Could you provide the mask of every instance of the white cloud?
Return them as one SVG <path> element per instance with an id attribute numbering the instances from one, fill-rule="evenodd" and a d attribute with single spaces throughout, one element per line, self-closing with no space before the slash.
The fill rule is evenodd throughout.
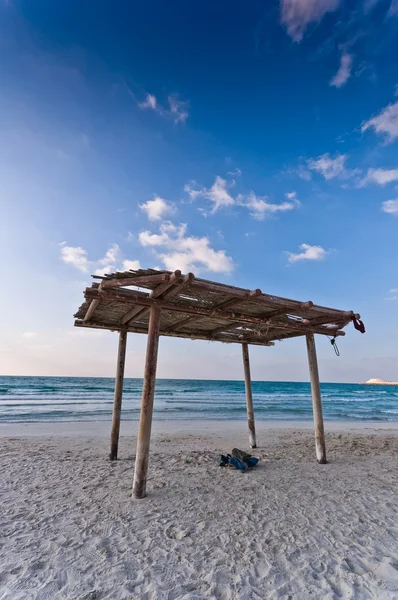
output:
<path id="1" fill-rule="evenodd" d="M 311 159 L 307 161 L 308 168 L 322 175 L 327 180 L 335 178 L 348 178 L 355 171 L 351 171 L 346 168 L 345 163 L 348 155 L 337 154 L 333 159 L 329 153 L 325 153 L 316 159 Z"/>
<path id="2" fill-rule="evenodd" d="M 140 103 L 138 103 L 138 106 L 143 109 L 147 109 L 148 108 L 156 111 L 157 109 L 157 100 L 155 96 L 148 93 L 146 95 L 146 100 Z"/>
<path id="3" fill-rule="evenodd" d="M 388 291 L 391 293 L 398 293 L 398 288 L 393 288 Z"/>
<path id="4" fill-rule="evenodd" d="M 368 170 L 366 177 L 365 177 L 360 184 L 361 186 L 370 183 L 375 183 L 382 186 L 395 181 L 398 181 L 398 169 L 381 169 L 383 168 L 376 169 L 372 168 Z"/>
<path id="5" fill-rule="evenodd" d="M 350 78 L 351 74 L 353 59 L 352 55 L 344 51 L 341 56 L 340 62 L 340 66 L 337 72 L 328 85 L 338 88 L 342 87 L 348 80 Z"/>
<path id="6" fill-rule="evenodd" d="M 147 214 L 149 220 L 154 221 L 158 220 L 162 220 L 166 216 L 174 212 L 174 207 L 164 199 L 156 195 L 155 198 L 151 200 L 149 200 L 145 203 L 139 206 L 141 210 Z"/>
<path id="7" fill-rule="evenodd" d="M 391 104 L 386 107 L 376 116 L 363 123 L 360 130 L 364 132 L 372 127 L 377 134 L 381 134 L 386 136 L 388 142 L 391 142 L 398 138 L 398 102 Z"/>
<path id="8" fill-rule="evenodd" d="M 236 166 L 235 171 L 228 172 L 228 176 L 229 175 L 236 177 L 240 177 L 242 175 L 242 171 L 237 167 Z"/>
<path id="9" fill-rule="evenodd" d="M 114 244 L 114 245 L 110 247 L 103 258 L 98 261 L 104 264 L 108 264 L 109 262 L 114 263 L 118 261 L 120 256 L 120 247 L 116 244 Z"/>
<path id="10" fill-rule="evenodd" d="M 172 270 L 179 269 L 184 272 L 192 270 L 197 272 L 200 269 L 216 272 L 229 272 L 233 270 L 234 264 L 231 257 L 227 256 L 224 250 L 214 250 L 210 245 L 210 240 L 206 237 L 200 237 L 187 236 L 187 224 L 181 224 L 177 226 L 170 222 L 165 222 L 161 224 L 159 229 L 160 233 L 153 233 L 150 231 L 142 231 L 139 235 L 139 240 L 142 245 L 146 247 L 152 247 L 155 251 L 156 256 L 162 261 L 166 269 Z"/>
<path id="11" fill-rule="evenodd" d="M 189 115 L 188 110 L 188 106 L 186 102 L 179 100 L 177 96 L 168 96 L 169 109 L 169 113 L 175 123 L 185 123 L 185 122 Z"/>
<path id="12" fill-rule="evenodd" d="M 327 253 L 325 249 L 320 246 L 312 246 L 304 243 L 299 246 L 300 251 L 302 252 L 298 253 L 287 252 L 289 258 L 288 259 L 289 263 L 294 263 L 301 260 L 323 260 Z"/>
<path id="13" fill-rule="evenodd" d="M 256 220 L 263 220 L 268 215 L 277 214 L 275 213 L 282 212 L 291 211 L 299 205 L 299 201 L 297 199 L 296 192 L 285 193 L 285 196 L 287 200 L 280 204 L 276 204 L 268 202 L 268 196 L 261 197 L 252 192 L 246 196 L 242 195 L 238 196 L 238 203 L 248 208 L 250 216 L 251 216 Z"/>
<path id="14" fill-rule="evenodd" d="M 342 0 L 281 0 L 281 22 L 286 26 L 288 34 L 295 42 L 300 42 L 308 25 L 313 22 L 319 22 L 326 13 L 335 11 L 339 6 Z"/>
<path id="15" fill-rule="evenodd" d="M 290 192 L 285 194 L 286 201 L 279 204 L 268 202 L 268 196 L 258 196 L 253 192 L 246 194 L 239 194 L 235 199 L 228 190 L 235 185 L 235 180 L 227 181 L 218 175 L 210 188 L 203 188 L 195 189 L 196 183 L 195 181 L 186 184 L 184 189 L 189 195 L 193 201 L 199 198 L 204 198 L 210 200 L 213 206 L 210 212 L 212 214 L 222 208 L 232 206 L 238 206 L 248 208 L 250 216 L 257 220 L 262 220 L 268 215 L 292 210 L 300 204 L 297 198 L 296 192 Z M 198 210 L 204 217 L 208 217 L 208 212 L 200 206 Z"/>
<path id="16" fill-rule="evenodd" d="M 382 204 L 382 211 L 389 214 L 396 215 L 398 216 L 398 197 L 397 199 L 384 201 Z"/>
<path id="17" fill-rule="evenodd" d="M 192 184 L 187 184 L 184 189 L 190 196 L 193 201 L 198 197 L 202 197 L 209 200 L 213 203 L 212 213 L 214 213 L 221 208 L 235 204 L 235 200 L 228 191 L 228 187 L 231 187 L 235 184 L 232 182 L 228 183 L 227 181 L 219 176 L 217 176 L 213 184 L 210 188 L 204 188 L 197 190 L 193 189 Z"/>
<path id="18" fill-rule="evenodd" d="M 385 300 L 389 301 L 393 301 L 398 300 L 398 296 L 393 296 L 391 297 L 386 297 Z"/>
<path id="19" fill-rule="evenodd" d="M 61 258 L 65 263 L 70 264 L 80 270 L 84 272 L 88 272 L 88 263 L 87 252 L 81 247 L 72 247 L 67 245 L 65 241 L 60 244 L 61 248 Z"/>
<path id="20" fill-rule="evenodd" d="M 139 108 L 145 110 L 147 109 L 152 110 L 161 116 L 172 119 L 174 123 L 185 123 L 185 122 L 189 115 L 187 102 L 180 100 L 177 95 L 172 95 L 168 96 L 168 109 L 159 104 L 158 99 L 154 95 L 147 93 L 144 102 L 137 102 Z"/>
<path id="21" fill-rule="evenodd" d="M 29 331 L 28 332 L 24 332 L 22 335 L 23 338 L 27 339 L 31 339 L 37 337 L 37 332 L 33 332 Z"/>
<path id="22" fill-rule="evenodd" d="M 289 200 L 297 202 L 299 202 L 297 198 L 297 193 L 294 191 L 290 192 L 285 193 L 285 197 Z"/>
<path id="23" fill-rule="evenodd" d="M 122 264 L 123 268 L 123 270 L 137 270 L 141 268 L 140 261 L 138 260 L 124 260 Z"/>
<path id="24" fill-rule="evenodd" d="M 97 276 L 98 275 L 108 274 L 117 270 L 117 263 L 119 262 L 121 253 L 120 248 L 117 244 L 110 247 L 103 258 L 96 261 L 98 266 L 94 272 Z"/>
<path id="25" fill-rule="evenodd" d="M 66 263 L 71 265 L 80 270 L 86 272 L 90 270 L 96 275 L 102 275 L 113 272 L 140 268 L 140 264 L 138 260 L 122 260 L 122 255 L 119 245 L 115 244 L 110 247 L 102 258 L 95 260 L 89 260 L 87 251 L 81 247 L 71 247 L 66 245 L 66 241 L 61 244 L 61 260 Z"/>

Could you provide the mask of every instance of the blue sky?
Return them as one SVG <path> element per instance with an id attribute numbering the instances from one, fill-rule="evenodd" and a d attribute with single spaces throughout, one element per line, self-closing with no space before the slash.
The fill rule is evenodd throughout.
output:
<path id="1" fill-rule="evenodd" d="M 190 270 L 204 277 L 280 295 L 361 312 L 368 331 L 363 337 L 350 326 L 340 344 L 341 358 L 336 358 L 327 339 L 318 339 L 321 377 L 329 381 L 355 381 L 376 377 L 398 380 L 398 271 L 398 62 L 398 0 L 293 0 L 244 2 L 142 2 L 3 0 L 0 5 L 0 126 L 1 130 L 0 171 L 1 193 L 0 249 L 3 257 L 2 334 L 0 345 L 1 374 L 114 375 L 117 339 L 114 333 L 73 330 L 73 316 L 92 273 L 139 266 Z M 158 374 L 163 377 L 241 378 L 240 347 L 162 338 Z M 304 339 L 297 338 L 272 348 L 252 348 L 252 370 L 254 379 L 306 380 L 307 370 Z M 127 375 L 142 376 L 145 338 L 129 335 Z"/>

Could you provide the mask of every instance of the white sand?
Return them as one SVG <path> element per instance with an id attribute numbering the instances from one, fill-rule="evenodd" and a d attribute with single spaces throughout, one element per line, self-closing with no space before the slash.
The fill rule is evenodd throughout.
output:
<path id="1" fill-rule="evenodd" d="M 315 462 L 313 436 L 307 425 L 258 423 L 260 466 L 247 474 L 218 466 L 218 454 L 236 447 L 248 448 L 244 422 L 192 423 L 155 424 L 150 465 L 149 497 L 140 501 L 130 500 L 136 423 L 124 424 L 118 463 L 107 461 L 109 424 L 25 426 L 0 426 L 2 446 L 0 468 L 0 599 L 106 599 L 168 600 L 185 599 L 354 599 L 398 599 L 398 533 L 397 472 L 398 438 L 397 425 L 380 425 L 376 432 L 365 426 L 328 425 L 327 445 L 329 464 L 322 466 Z"/>

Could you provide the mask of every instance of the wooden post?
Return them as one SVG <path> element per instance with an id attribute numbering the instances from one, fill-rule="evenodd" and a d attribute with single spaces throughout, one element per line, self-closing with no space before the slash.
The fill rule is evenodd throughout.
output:
<path id="1" fill-rule="evenodd" d="M 119 338 L 118 353 L 116 377 L 115 383 L 114 402 L 111 433 L 110 448 L 110 460 L 117 460 L 121 412 L 123 387 L 125 362 L 127 339 L 127 329 L 124 328 L 120 330 Z"/>
<path id="2" fill-rule="evenodd" d="M 250 367 L 248 344 L 243 342 L 242 348 L 244 371 L 245 378 L 246 400 L 248 421 L 249 435 L 249 441 L 251 449 L 257 447 L 256 441 L 255 426 L 253 405 L 252 392 L 251 380 Z"/>
<path id="3" fill-rule="evenodd" d="M 318 463 L 323 464 L 327 463 L 325 442 L 324 427 L 322 411 L 322 406 L 320 386 L 318 367 L 317 360 L 315 341 L 313 333 L 308 333 L 306 337 L 309 367 L 312 396 L 313 410 L 315 433 L 316 455 Z"/>
<path id="4" fill-rule="evenodd" d="M 132 492 L 133 498 L 140 499 L 146 497 L 146 488 L 149 454 L 152 420 L 154 397 L 157 361 L 161 310 L 157 305 L 151 305 L 150 310 L 146 358 L 140 419 L 138 435 L 134 477 Z"/>

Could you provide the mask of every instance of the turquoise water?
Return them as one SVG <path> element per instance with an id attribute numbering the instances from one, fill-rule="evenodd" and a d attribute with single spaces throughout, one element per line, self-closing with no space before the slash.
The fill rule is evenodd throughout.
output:
<path id="1" fill-rule="evenodd" d="M 0 422 L 79 421 L 109 420 L 112 412 L 114 379 L 110 378 L 28 377 L 0 377 Z M 157 383 L 154 412 L 157 419 L 242 419 L 246 417 L 244 386 L 243 381 L 183 380 L 158 379 Z M 334 420 L 387 421 L 398 420 L 398 387 L 380 386 L 364 386 L 357 384 L 334 384 L 322 384 L 324 418 Z M 253 382 L 253 395 L 256 419 L 308 420 L 312 418 L 310 387 L 308 383 L 281 382 Z M 142 379 L 125 379 L 123 402 L 123 419 L 139 419 Z"/>

